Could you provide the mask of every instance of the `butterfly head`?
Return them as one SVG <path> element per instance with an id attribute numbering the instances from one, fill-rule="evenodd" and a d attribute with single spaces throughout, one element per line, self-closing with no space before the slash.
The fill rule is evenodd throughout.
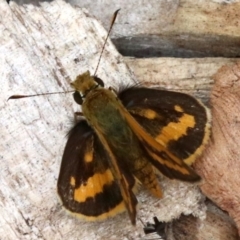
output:
<path id="1" fill-rule="evenodd" d="M 99 78 L 95 76 L 91 76 L 89 71 L 86 71 L 86 72 L 82 74 L 77 76 L 75 81 L 69 84 L 75 89 L 75 91 L 73 95 L 74 99 L 78 104 L 82 105 L 83 101 L 83 100 L 87 95 L 89 92 L 95 89 L 100 87 L 104 87 L 104 85 L 103 81 Z"/>

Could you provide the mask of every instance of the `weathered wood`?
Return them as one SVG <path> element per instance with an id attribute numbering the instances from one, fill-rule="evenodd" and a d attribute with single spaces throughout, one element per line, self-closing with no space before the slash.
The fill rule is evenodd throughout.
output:
<path id="1" fill-rule="evenodd" d="M 239 44 L 240 38 L 240 23 L 239 19 L 240 5 L 239 0 L 230 1 L 224 0 L 217 0 L 213 1 L 203 0 L 199 1 L 189 0 L 175 0 L 161 1 L 157 0 L 141 1 L 128 0 L 130 1 L 107 0 L 103 1 L 79 0 L 68 0 L 71 4 L 86 8 L 92 14 L 102 21 L 105 28 L 107 28 L 112 14 L 116 9 L 121 8 L 121 12 L 112 35 L 114 39 L 113 40 L 118 49 L 123 55 L 139 57 L 154 57 L 158 56 L 185 57 L 240 57 L 240 51 Z M 21 3 L 30 3 L 39 4 L 40 0 L 12 0 Z"/>
<path id="2" fill-rule="evenodd" d="M 51 95 L 47 97 L 42 97 L 7 101 L 8 97 L 14 94 L 30 94 L 70 90 L 69 82 L 79 74 L 87 70 L 94 71 L 106 32 L 101 25 L 86 12 L 78 8 L 74 8 L 62 1 L 55 1 L 51 3 L 44 3 L 41 7 L 25 6 L 20 7 L 14 3 L 6 4 L 3 0 L 0 4 L 1 14 L 0 24 L 1 34 L 0 42 L 1 102 L 0 129 L 1 139 L 0 210 L 1 214 L 0 223 L 0 235 L 2 239 L 98 239 L 117 238 L 138 239 L 143 237 L 142 226 L 139 220 L 136 228 L 131 227 L 126 213 L 102 222 L 87 223 L 73 217 L 65 212 L 58 199 L 56 191 L 56 182 L 59 170 L 62 152 L 66 141 L 65 136 L 70 126 L 74 111 L 78 111 L 79 107 L 73 102 L 71 94 Z M 206 99 L 211 85 L 210 76 L 222 65 L 230 64 L 235 60 L 217 59 L 194 59 L 190 60 L 156 59 L 141 60 L 123 59 L 117 52 L 112 44 L 108 43 L 97 75 L 105 81 L 106 86 L 113 86 L 116 90 L 120 84 L 136 84 L 138 76 L 140 82 L 147 85 L 162 85 L 167 88 L 176 84 L 183 90 L 194 89 L 204 83 L 205 94 L 201 95 Z M 169 221 L 181 214 L 193 214 L 204 219 L 203 197 L 196 186 L 162 179 L 161 183 L 165 195 L 162 200 L 154 199 L 142 190 L 138 196 L 140 205 L 138 216 L 145 222 L 152 219 L 153 215 L 157 215 L 160 220 Z M 131 65 L 137 77 L 130 71 Z M 129 67 L 124 63 L 128 61 Z"/>
<path id="3" fill-rule="evenodd" d="M 173 221 L 167 228 L 166 233 L 167 237 L 166 240 L 193 240 L 202 239 L 206 240 L 211 239 L 216 240 L 214 239 L 221 240 L 238 240 L 238 233 L 236 228 L 234 224 L 230 220 L 226 221 L 225 216 L 218 214 L 215 210 L 213 211 L 208 210 L 206 219 L 203 221 L 193 216 L 182 216 L 178 219 Z"/>
<path id="4" fill-rule="evenodd" d="M 70 0 L 71 3 L 82 7 L 86 7 L 89 11 L 102 21 L 106 29 L 109 23 L 110 16 L 116 9 L 121 8 L 121 13 L 115 27 L 113 32 L 114 42 L 121 53 L 125 55 L 138 57 L 157 56 L 192 57 L 240 57 L 240 51 L 239 44 L 240 38 L 240 22 L 239 18 L 240 8 L 240 1 L 231 1 L 221 0 L 213 1 L 203 0 L 199 1 L 189 0 L 176 0 L 160 1 L 156 0 L 142 1 L 136 1 L 132 0 L 128 1 L 109 0 L 94 2 L 90 0 L 80 1 L 82 0 Z"/>

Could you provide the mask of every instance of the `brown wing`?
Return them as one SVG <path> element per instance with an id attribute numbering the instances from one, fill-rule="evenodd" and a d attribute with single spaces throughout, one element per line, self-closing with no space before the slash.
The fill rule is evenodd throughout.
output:
<path id="1" fill-rule="evenodd" d="M 64 152 L 62 160 L 60 172 L 57 185 L 58 188 L 58 192 L 64 206 L 70 211 L 79 215 L 88 220 L 102 219 L 116 214 L 126 209 L 125 208 L 121 191 L 117 182 L 114 178 L 114 176 L 109 166 L 109 157 L 98 138 L 85 120 L 82 120 L 71 130 Z"/>
<path id="2" fill-rule="evenodd" d="M 135 119 L 150 135 L 170 152 L 174 154 L 178 158 L 185 161 L 186 164 L 191 164 L 195 159 L 203 150 L 209 138 L 210 132 L 210 122 L 211 118 L 209 110 L 199 101 L 193 97 L 189 95 L 181 93 L 155 89 L 143 88 L 130 88 L 123 91 L 119 94 L 119 97 L 125 107 Z"/>

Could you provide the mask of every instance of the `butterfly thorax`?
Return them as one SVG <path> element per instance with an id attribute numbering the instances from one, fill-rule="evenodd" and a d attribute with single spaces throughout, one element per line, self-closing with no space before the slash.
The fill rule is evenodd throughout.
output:
<path id="1" fill-rule="evenodd" d="M 98 126 L 102 128 L 103 126 L 105 129 L 113 125 L 118 125 L 121 120 L 122 122 L 124 118 L 123 115 L 123 109 L 124 109 L 121 103 L 117 98 L 115 94 L 115 93 L 108 89 L 102 88 L 96 88 L 90 91 L 89 91 L 82 105 L 82 110 L 83 114 L 86 118 L 90 125 L 94 125 L 96 127 Z"/>

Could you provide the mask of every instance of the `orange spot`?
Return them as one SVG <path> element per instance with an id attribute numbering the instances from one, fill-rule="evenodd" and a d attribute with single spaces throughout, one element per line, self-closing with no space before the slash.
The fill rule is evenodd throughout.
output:
<path id="1" fill-rule="evenodd" d="M 167 145 L 169 141 L 174 140 L 176 141 L 181 137 L 188 134 L 187 133 L 188 128 L 194 128 L 195 124 L 196 124 L 194 116 L 187 114 L 182 114 L 184 115 L 180 118 L 178 122 L 171 122 L 161 130 L 161 133 L 154 139 L 158 142 L 164 146 L 166 146 Z"/>
<path id="2" fill-rule="evenodd" d="M 75 184 L 75 179 L 76 178 L 72 177 L 70 179 L 70 183 L 74 188 Z"/>
<path id="3" fill-rule="evenodd" d="M 184 112 L 184 111 L 179 105 L 175 105 L 174 108 L 177 112 Z"/>
<path id="4" fill-rule="evenodd" d="M 154 111 L 150 109 L 148 109 L 144 111 L 143 112 L 144 117 L 145 117 L 149 119 L 155 119 L 157 115 L 158 114 Z"/>
<path id="5" fill-rule="evenodd" d="M 84 161 L 87 162 L 85 163 L 92 162 L 93 158 L 93 151 L 85 153 L 84 157 Z"/>
<path id="6" fill-rule="evenodd" d="M 84 202 L 89 197 L 94 197 L 97 193 L 101 193 L 103 190 L 103 186 L 106 185 L 110 185 L 113 181 L 114 179 L 112 174 L 110 170 L 109 169 L 102 173 L 97 173 L 88 179 L 87 183 L 74 190 L 74 200 L 80 202 Z"/>

